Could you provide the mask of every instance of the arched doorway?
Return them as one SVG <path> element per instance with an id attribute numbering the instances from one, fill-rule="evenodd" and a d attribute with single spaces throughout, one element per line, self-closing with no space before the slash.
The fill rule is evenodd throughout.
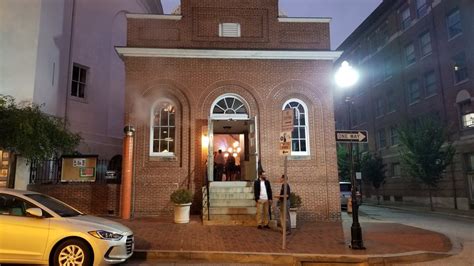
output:
<path id="1" fill-rule="evenodd" d="M 257 177 L 258 169 L 258 141 L 256 117 L 251 118 L 248 103 L 240 95 L 229 93 L 220 96 L 212 103 L 208 121 L 208 167 L 207 171 L 209 181 L 248 181 L 253 180 Z"/>

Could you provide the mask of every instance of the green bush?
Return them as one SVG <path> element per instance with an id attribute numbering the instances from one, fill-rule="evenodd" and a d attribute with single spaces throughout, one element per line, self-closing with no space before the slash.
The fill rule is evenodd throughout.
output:
<path id="1" fill-rule="evenodd" d="M 290 208 L 297 208 L 301 207 L 302 203 L 301 197 L 295 193 L 293 192 L 291 192 L 290 195 Z"/>
<path id="2" fill-rule="evenodd" d="M 171 194 L 170 198 L 173 203 L 178 204 L 182 204 L 191 203 L 193 198 L 191 191 L 190 191 L 186 189 L 178 189 Z"/>

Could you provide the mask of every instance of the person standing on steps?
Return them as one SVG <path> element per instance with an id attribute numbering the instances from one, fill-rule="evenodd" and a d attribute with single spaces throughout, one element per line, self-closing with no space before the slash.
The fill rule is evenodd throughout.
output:
<path id="1" fill-rule="evenodd" d="M 254 195 L 256 203 L 257 211 L 257 228 L 260 229 L 266 228 L 269 229 L 269 219 L 270 221 L 269 212 L 269 207 L 272 203 L 272 191 L 270 183 L 267 179 L 266 172 L 262 171 L 258 179 L 254 181 Z"/>
<path id="2" fill-rule="evenodd" d="M 215 168 L 217 173 L 215 182 L 216 181 L 222 181 L 222 177 L 224 173 L 225 159 L 223 152 L 219 148 L 218 153 L 215 158 L 215 162 L 214 162 L 216 166 Z"/>

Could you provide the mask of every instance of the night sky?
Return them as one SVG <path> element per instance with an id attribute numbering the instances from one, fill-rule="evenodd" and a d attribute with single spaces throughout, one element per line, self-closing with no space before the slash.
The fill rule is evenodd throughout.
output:
<path id="1" fill-rule="evenodd" d="M 383 0 L 280 0 L 280 9 L 290 17 L 332 17 L 331 26 L 331 47 L 334 51 L 340 44 L 382 1 Z M 169 14 L 179 4 L 180 0 L 162 0 L 162 2 L 165 14 Z"/>

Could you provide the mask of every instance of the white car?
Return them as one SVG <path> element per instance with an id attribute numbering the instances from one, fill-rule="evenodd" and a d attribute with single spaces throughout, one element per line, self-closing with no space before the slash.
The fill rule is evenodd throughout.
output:
<path id="1" fill-rule="evenodd" d="M 0 189 L 0 263 L 42 264 L 57 265 L 97 265 L 121 263 L 132 256 L 134 248 L 134 239 L 132 231 L 128 228 L 118 223 L 105 219 L 84 214 L 62 202 L 46 195 L 34 192 L 8 189 Z"/>

